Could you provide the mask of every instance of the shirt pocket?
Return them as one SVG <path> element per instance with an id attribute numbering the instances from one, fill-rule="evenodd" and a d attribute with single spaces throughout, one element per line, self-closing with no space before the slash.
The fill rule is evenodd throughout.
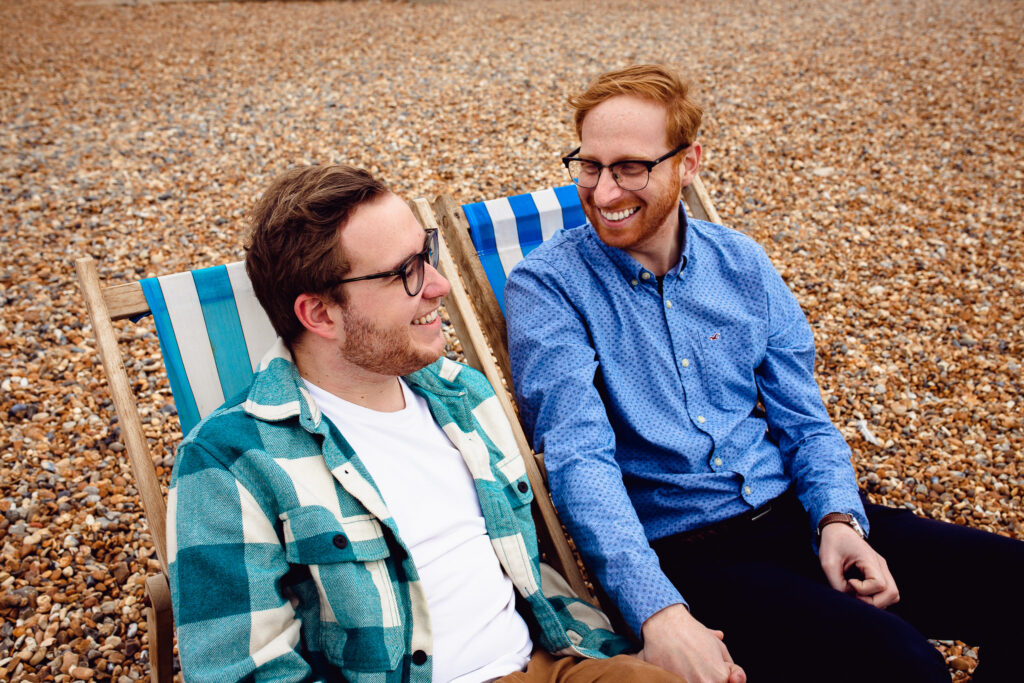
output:
<path id="1" fill-rule="evenodd" d="M 379 521 L 369 514 L 347 517 L 340 521 L 326 508 L 314 505 L 294 509 L 280 515 L 284 525 L 286 558 L 291 564 L 307 566 L 317 589 L 320 605 L 320 648 L 332 663 L 344 669 L 355 671 L 391 671 L 397 668 L 405 649 L 404 632 L 395 583 L 389 570 L 390 552 Z"/>
<path id="2" fill-rule="evenodd" d="M 743 328 L 726 328 L 721 330 L 705 331 L 699 334 L 701 359 L 701 376 L 710 401 L 714 405 L 727 410 L 748 410 L 753 408 L 757 397 L 753 361 L 757 344 L 751 331 Z"/>

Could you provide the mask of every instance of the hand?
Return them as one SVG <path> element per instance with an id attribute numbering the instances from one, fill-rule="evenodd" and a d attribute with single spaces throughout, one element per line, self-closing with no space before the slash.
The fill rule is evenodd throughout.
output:
<path id="1" fill-rule="evenodd" d="M 819 561 L 828 581 L 834 589 L 850 594 L 867 603 L 883 609 L 899 601 L 898 589 L 884 558 L 872 549 L 868 543 L 851 527 L 842 523 L 831 523 L 822 528 L 819 555 Z"/>
<path id="2" fill-rule="evenodd" d="M 645 646 L 638 655 L 641 659 L 681 676 L 689 683 L 746 683 L 746 675 L 742 668 L 734 663 L 724 643 L 724 635 L 722 631 L 708 629 L 695 619 L 682 604 L 674 604 L 656 613 L 643 623 L 642 634 Z"/>

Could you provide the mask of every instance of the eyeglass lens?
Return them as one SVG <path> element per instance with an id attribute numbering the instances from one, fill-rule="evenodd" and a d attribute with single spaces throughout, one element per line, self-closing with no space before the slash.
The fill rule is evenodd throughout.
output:
<path id="1" fill-rule="evenodd" d="M 613 178 L 620 188 L 629 191 L 637 191 L 646 187 L 649 177 L 649 170 L 644 164 L 628 161 L 612 164 L 607 167 L 612 174 Z M 597 163 L 579 159 L 568 161 L 568 171 L 573 182 L 580 186 L 587 189 L 596 187 L 601 173 L 604 167 Z"/>
<path id="2" fill-rule="evenodd" d="M 429 259 L 432 267 L 436 267 L 438 260 L 438 240 L 436 230 L 428 232 L 427 244 L 425 249 L 410 260 L 403 271 L 403 280 L 407 293 L 411 296 L 417 295 L 422 288 L 425 277 L 425 263 Z"/>

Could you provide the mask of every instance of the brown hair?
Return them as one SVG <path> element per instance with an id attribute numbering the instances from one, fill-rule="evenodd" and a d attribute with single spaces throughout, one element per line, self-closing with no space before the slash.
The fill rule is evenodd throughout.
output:
<path id="1" fill-rule="evenodd" d="M 387 188 L 367 171 L 343 165 L 295 167 L 276 177 L 257 202 L 251 214 L 249 231 L 246 240 L 246 269 L 256 295 L 278 335 L 290 346 L 305 329 L 294 313 L 294 301 L 302 293 L 325 294 L 338 304 L 344 303 L 342 291 L 328 291 L 330 282 L 348 274 L 349 265 L 339 246 L 339 231 L 357 207 L 387 193 Z"/>
<path id="2" fill-rule="evenodd" d="M 581 138 L 581 131 L 584 119 L 589 112 L 604 101 L 620 95 L 629 95 L 663 104 L 668 111 L 667 136 L 669 145 L 692 144 L 696 138 L 704 111 L 689 95 L 690 84 L 673 71 L 662 65 L 650 64 L 631 66 L 623 69 L 602 74 L 588 86 L 585 91 L 569 98 L 569 103 L 575 110 L 575 124 L 577 136 Z"/>

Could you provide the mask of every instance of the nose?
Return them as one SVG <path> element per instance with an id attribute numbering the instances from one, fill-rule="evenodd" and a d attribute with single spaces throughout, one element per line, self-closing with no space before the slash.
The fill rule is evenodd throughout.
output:
<path id="1" fill-rule="evenodd" d="M 604 168 L 599 176 L 597 185 L 593 189 L 594 202 L 599 206 L 609 206 L 619 199 L 624 192 L 615 181 L 611 168 Z"/>
<path id="2" fill-rule="evenodd" d="M 447 295 L 451 287 L 449 281 L 433 266 L 429 263 L 424 264 L 424 282 L 422 292 L 423 298 L 430 299 L 435 299 Z"/>

